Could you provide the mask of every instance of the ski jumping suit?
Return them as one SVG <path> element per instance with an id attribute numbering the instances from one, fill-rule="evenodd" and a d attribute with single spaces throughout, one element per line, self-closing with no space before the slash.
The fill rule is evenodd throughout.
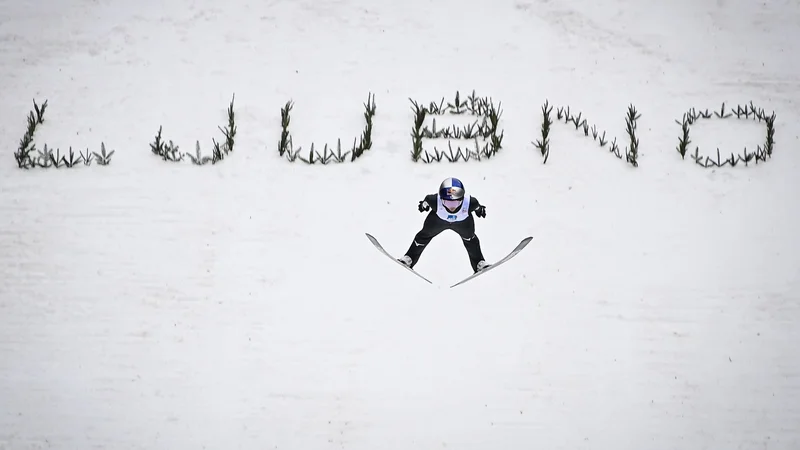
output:
<path id="1" fill-rule="evenodd" d="M 459 234 L 467 251 L 473 271 L 478 272 L 477 263 L 484 260 L 479 239 L 475 233 L 475 221 L 471 213 L 478 209 L 481 205 L 476 198 L 469 195 L 465 195 L 460 209 L 451 214 L 443 205 L 439 193 L 427 195 L 423 202 L 430 207 L 430 211 L 425 219 L 422 229 L 416 234 L 406 254 L 413 260 L 410 265 L 411 269 L 416 265 L 424 249 L 434 237 L 443 231 L 449 229 Z"/>

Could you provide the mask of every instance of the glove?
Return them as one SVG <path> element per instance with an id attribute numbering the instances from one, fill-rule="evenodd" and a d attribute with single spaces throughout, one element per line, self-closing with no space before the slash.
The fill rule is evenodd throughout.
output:
<path id="1" fill-rule="evenodd" d="M 419 202 L 419 204 L 418 208 L 419 212 L 423 212 L 428 211 L 430 210 L 430 206 L 424 201 L 426 200 L 423 200 Z"/>
<path id="2" fill-rule="evenodd" d="M 486 216 L 485 206 L 481 205 L 474 211 L 476 216 L 478 217 L 485 218 Z"/>

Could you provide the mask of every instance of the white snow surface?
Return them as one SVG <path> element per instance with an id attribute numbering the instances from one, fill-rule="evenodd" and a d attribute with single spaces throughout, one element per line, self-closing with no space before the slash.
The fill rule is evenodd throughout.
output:
<path id="1" fill-rule="evenodd" d="M 36 4 L 6 0 L 0 2 L 0 136 L 4 151 L 0 179 L 0 449 L 615 449 L 800 449 L 800 176 L 800 7 L 796 1 L 494 0 L 490 1 L 242 0 L 68 0 Z M 491 161 L 427 164 L 411 162 L 412 99 L 425 104 L 473 92 L 502 104 L 503 149 Z M 448 287 L 472 272 L 457 234 L 446 232 L 433 239 L 416 268 L 433 286 L 400 269 L 371 246 L 363 233 L 374 234 L 392 254 L 402 255 L 423 222 L 416 203 L 449 176 L 459 177 L 488 210 L 476 226 L 487 260 L 498 260 L 529 234 L 534 241 L 511 262 L 454 289 Z M 708 170 L 677 154 L 681 115 L 691 108 L 715 110 L 750 103 L 776 115 L 774 156 L 765 163 Z M 375 93 L 374 147 L 356 162 L 314 167 L 277 156 L 281 107 L 291 99 L 294 146 L 350 145 L 364 127 L 363 103 Z M 100 143 L 116 151 L 109 166 L 20 170 L 13 158 L 34 101 L 49 103 L 35 139 L 38 147 L 99 151 Z M 163 162 L 148 149 L 159 127 L 184 150 L 209 150 L 234 93 L 238 132 L 235 150 L 219 165 Z M 765 141 L 765 125 L 733 118 L 693 124 L 690 147 L 708 155 L 753 150 Z M 633 168 L 555 117 L 557 107 L 568 106 L 626 148 L 625 113 L 631 103 L 639 111 L 640 167 Z M 546 163 L 532 142 L 539 139 L 544 101 L 554 106 L 550 156 Z"/>

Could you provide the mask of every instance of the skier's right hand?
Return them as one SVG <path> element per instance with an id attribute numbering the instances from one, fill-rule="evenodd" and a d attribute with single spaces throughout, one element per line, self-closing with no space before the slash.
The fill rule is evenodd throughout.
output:
<path id="1" fill-rule="evenodd" d="M 423 200 L 419 202 L 419 204 L 418 209 L 420 213 L 431 210 L 430 209 L 430 207 L 425 200 Z"/>

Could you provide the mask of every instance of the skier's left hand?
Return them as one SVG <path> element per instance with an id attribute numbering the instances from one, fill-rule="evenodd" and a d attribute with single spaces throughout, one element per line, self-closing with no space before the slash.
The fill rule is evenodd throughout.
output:
<path id="1" fill-rule="evenodd" d="M 478 217 L 484 218 L 486 217 L 485 206 L 482 205 L 475 209 L 475 215 Z"/>

